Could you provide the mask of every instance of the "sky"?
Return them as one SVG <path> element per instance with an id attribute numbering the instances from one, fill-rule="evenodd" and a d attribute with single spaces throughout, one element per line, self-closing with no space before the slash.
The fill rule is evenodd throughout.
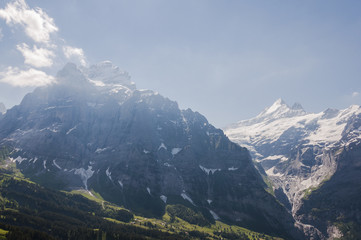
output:
<path id="1" fill-rule="evenodd" d="M 353 104 L 361 105 L 361 1 L 317 0 L 292 1 L 276 0 L 105 0 L 70 0 L 54 1 L 32 0 L 0 1 L 0 100 L 9 108 L 19 103 L 25 94 L 32 91 L 36 87 L 51 84 L 56 73 L 68 62 L 89 66 L 107 59 L 129 73 L 139 89 L 151 89 L 177 102 L 182 109 L 190 108 L 203 114 L 217 128 L 255 116 L 280 97 L 290 105 L 300 102 L 307 112 L 319 112 L 329 108 L 343 109 Z"/>

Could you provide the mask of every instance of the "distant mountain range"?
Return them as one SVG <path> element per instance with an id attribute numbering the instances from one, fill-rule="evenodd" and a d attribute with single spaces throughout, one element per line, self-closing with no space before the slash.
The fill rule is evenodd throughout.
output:
<path id="1" fill-rule="evenodd" d="M 290 108 L 283 100 L 278 99 L 273 105 L 267 108 L 254 118 L 238 122 L 225 128 L 225 134 L 233 141 L 249 149 L 260 172 L 270 180 L 273 186 L 275 196 L 292 214 L 298 223 L 303 224 L 305 233 L 314 239 L 337 238 L 342 236 L 346 239 L 357 239 L 361 232 L 361 167 L 361 106 L 354 105 L 344 110 L 328 109 L 320 113 L 306 113 L 300 104 L 295 104 Z"/>
<path id="2" fill-rule="evenodd" d="M 10 231 L 9 238 L 18 239 L 16 232 L 27 235 L 36 234 L 42 238 L 66 236 L 62 229 L 62 221 L 72 221 L 76 225 L 66 234 L 79 237 L 83 231 L 91 238 L 99 239 L 108 233 L 115 238 L 120 231 L 133 232 L 127 237 L 176 239 L 219 238 L 229 239 L 270 238 L 263 233 L 287 239 L 361 239 L 361 107 L 354 105 L 344 110 L 328 109 L 320 113 L 307 113 L 298 102 L 290 107 L 281 98 L 254 118 L 233 124 L 224 129 L 225 133 L 211 125 L 204 116 L 189 109 L 180 110 L 177 103 L 149 90 L 138 90 L 128 74 L 107 61 L 88 67 L 79 67 L 68 63 L 56 76 L 56 83 L 45 87 L 41 87 L 26 95 L 20 104 L 8 110 L 0 103 L 0 206 L 2 213 L 0 220 L 0 230 Z M 158 220 L 136 219 L 148 229 L 143 233 L 141 227 L 128 227 L 135 214 Z M 260 233 L 247 231 L 219 230 L 223 223 L 238 225 Z M 96 202 L 91 202 L 68 195 L 68 191 L 80 193 Z M 174 234 L 174 227 L 184 224 L 187 234 L 179 230 Z M 70 211 L 72 220 L 66 215 L 62 211 Z M 150 221 L 160 224 L 156 230 Z M 115 225 L 107 225 L 107 220 L 121 225 Z M 87 216 L 94 206 L 93 217 Z M 89 219 L 88 223 L 81 223 L 83 218 Z M 48 221 L 47 228 L 39 227 Z M 54 233 L 48 232 L 49 227 L 55 229 Z"/>
<path id="3" fill-rule="evenodd" d="M 25 177 L 48 188 L 67 191 L 82 190 L 94 197 L 98 196 L 105 200 L 124 207 L 144 216 L 161 218 L 166 212 L 167 206 L 181 205 L 191 210 L 210 223 L 218 220 L 287 239 L 304 239 L 303 235 L 295 225 L 299 226 L 290 213 L 267 190 L 267 186 L 253 164 L 251 157 L 247 149 L 232 142 L 224 135 L 223 131 L 212 126 L 203 115 L 189 109 L 181 111 L 176 103 L 150 90 L 137 90 L 129 75 L 109 62 L 103 62 L 88 68 L 78 67 L 73 64 L 68 64 L 56 75 L 57 83 L 49 86 L 37 88 L 31 93 L 25 96 L 20 105 L 10 108 L 0 120 L 0 146 L 7 154 L 8 161 L 13 162 Z M 294 112 L 301 112 L 296 105 Z"/>

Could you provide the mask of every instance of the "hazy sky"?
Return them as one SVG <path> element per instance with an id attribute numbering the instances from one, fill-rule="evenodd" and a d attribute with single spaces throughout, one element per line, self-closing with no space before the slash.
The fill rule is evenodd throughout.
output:
<path id="1" fill-rule="evenodd" d="M 257 115 L 262 109 L 270 105 L 278 98 L 282 98 L 291 105 L 295 102 L 300 102 L 308 112 L 318 112 L 329 108 L 345 108 L 352 104 L 361 105 L 361 1 L 306 0 L 302 1 L 268 0 L 106 0 L 66 0 L 58 1 L 28 0 L 8 1 L 0 0 L 0 100 L 8 107 L 19 104 L 23 96 L 37 86 L 52 82 L 54 74 L 68 61 L 90 65 L 107 59 L 130 73 L 138 88 L 154 90 L 169 98 L 178 102 L 181 108 L 190 108 L 205 115 L 211 123 L 218 127 Z"/>

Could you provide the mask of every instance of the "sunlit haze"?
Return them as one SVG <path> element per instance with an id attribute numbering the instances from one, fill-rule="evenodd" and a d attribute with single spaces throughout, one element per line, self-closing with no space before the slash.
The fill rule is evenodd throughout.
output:
<path id="1" fill-rule="evenodd" d="M 361 44 L 361 1 L 242 1 L 192 0 L 172 1 L 166 0 L 98 1 L 90 0 L 84 1 L 74 0 L 52 1 L 28 0 L 6 1 L 0 0 L 0 100 L 9 108 L 19 103 L 24 95 L 36 87 L 53 83 L 55 74 L 68 62 L 74 62 L 78 65 L 89 65 L 108 60 L 130 74 L 138 89 L 151 89 L 177 102 L 182 109 L 190 108 L 203 114 L 215 127 L 223 127 L 233 122 L 253 117 L 280 97 L 291 105 L 295 102 L 301 103 L 307 112 L 319 112 L 329 108 L 345 108 L 352 104 L 361 104 Z"/>

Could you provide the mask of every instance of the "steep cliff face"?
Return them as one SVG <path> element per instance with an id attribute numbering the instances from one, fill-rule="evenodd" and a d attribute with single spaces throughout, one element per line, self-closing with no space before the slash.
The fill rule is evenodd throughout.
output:
<path id="1" fill-rule="evenodd" d="M 335 173 L 305 197 L 302 201 L 299 208 L 296 213 L 300 221 L 316 226 L 330 238 L 338 238 L 342 236 L 345 239 L 357 239 L 361 237 L 361 184 L 361 139 L 360 135 L 361 125 L 361 115 L 356 113 L 348 122 L 342 134 L 341 140 L 344 144 L 338 148 L 334 149 L 331 154 L 335 157 L 335 161 L 337 166 Z"/>
<path id="2" fill-rule="evenodd" d="M 114 66 L 109 61 L 87 68 L 78 69 L 74 64 L 68 64 L 58 75 L 56 84 L 36 90 L 24 98 L 21 104 L 10 109 L 0 122 L 0 133 L 1 145 L 11 149 L 11 156 L 25 175 L 37 182 L 50 187 L 69 190 L 79 188 L 99 193 L 103 198 L 148 216 L 161 216 L 164 212 L 166 204 L 180 203 L 200 211 L 210 219 L 220 219 L 259 231 L 291 238 L 300 238 L 291 215 L 269 194 L 264 190 L 265 184 L 253 165 L 249 152 L 245 149 L 229 141 L 222 131 L 213 127 L 201 114 L 189 110 L 179 110 L 177 103 L 149 90 L 137 90 L 127 73 Z"/>
<path id="3" fill-rule="evenodd" d="M 342 206 L 337 204 L 345 200 L 337 193 L 343 191 L 338 181 L 343 181 L 348 187 L 349 194 L 339 194 L 343 196 L 353 195 L 358 196 L 360 192 L 360 184 L 357 177 L 361 172 L 356 166 L 361 163 L 360 159 L 357 155 L 356 149 L 361 140 L 360 131 L 361 108 L 355 105 L 343 110 L 330 109 L 317 114 L 307 114 L 299 104 L 290 107 L 280 99 L 255 118 L 237 123 L 225 129 L 225 132 L 230 139 L 250 149 L 255 161 L 262 166 L 260 171 L 264 173 L 272 183 L 276 196 L 292 213 L 297 222 L 304 226 L 304 231 L 312 238 L 332 238 L 342 235 L 334 217 L 330 218 L 325 215 L 317 220 L 311 220 L 313 215 L 312 208 L 317 209 L 322 202 L 320 199 L 328 199 L 328 192 L 336 192 L 335 196 L 328 200 L 333 213 L 344 215 L 347 210 L 342 210 Z M 339 177 L 347 174 L 347 178 Z M 348 215 L 352 215 L 351 210 Z"/>
<path id="4" fill-rule="evenodd" d="M 338 166 L 337 170 L 331 178 L 313 191 L 303 199 L 298 210 L 297 209 L 296 215 L 300 221 L 315 226 L 327 236 L 331 238 L 338 238 L 342 236 L 345 239 L 358 239 L 361 235 L 361 205 L 360 201 L 361 195 L 361 189 L 360 185 L 361 179 L 360 168 L 361 150 L 360 145 L 352 144 L 351 145 L 339 150 L 340 152 L 336 159 Z"/>

